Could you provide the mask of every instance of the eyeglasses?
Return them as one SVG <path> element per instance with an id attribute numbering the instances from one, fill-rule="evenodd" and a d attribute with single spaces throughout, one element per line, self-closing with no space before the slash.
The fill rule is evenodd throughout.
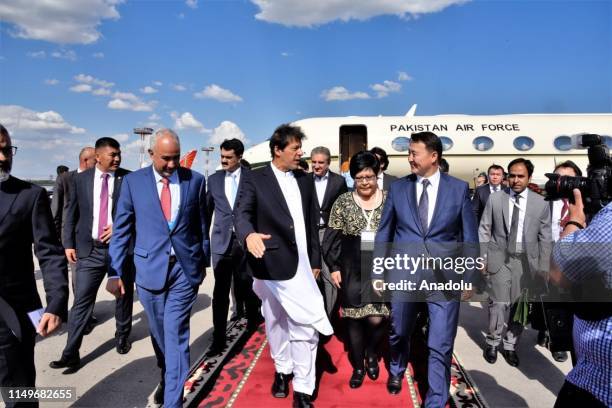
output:
<path id="1" fill-rule="evenodd" d="M 354 180 L 359 183 L 359 182 L 363 183 L 367 183 L 373 181 L 378 177 L 376 176 L 363 176 L 361 177 L 355 177 L 355 179 Z"/>
<path id="2" fill-rule="evenodd" d="M 16 155 L 18 149 L 17 146 L 6 146 L 8 147 L 0 148 L 0 151 L 5 157 L 14 156 Z"/>

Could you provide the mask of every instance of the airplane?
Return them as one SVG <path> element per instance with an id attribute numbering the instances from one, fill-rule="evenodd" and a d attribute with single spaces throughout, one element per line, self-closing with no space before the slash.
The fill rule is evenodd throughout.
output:
<path id="1" fill-rule="evenodd" d="M 329 147 L 332 157 L 331 170 L 341 173 L 341 167 L 356 152 L 377 146 L 385 150 L 389 157 L 388 173 L 401 177 L 410 173 L 410 167 L 407 159 L 410 134 L 422 131 L 432 131 L 442 139 L 443 154 L 450 166 L 450 174 L 467 181 L 473 189 L 478 173 L 485 172 L 492 163 L 498 164 L 507 169 L 508 162 L 518 157 L 523 157 L 532 161 L 535 168 L 532 182 L 542 186 L 547 180 L 543 173 L 551 173 L 556 164 L 566 160 L 573 160 L 585 173 L 588 162 L 586 150 L 574 148 L 571 136 L 583 133 L 593 133 L 601 135 L 608 147 L 612 149 L 612 114 L 517 114 L 480 116 L 455 114 L 450 115 L 416 116 L 416 104 L 403 116 L 361 116 L 308 118 L 295 121 L 293 125 L 300 126 L 306 137 L 303 143 L 304 158 L 308 160 L 311 149 L 317 146 Z M 268 140 L 246 149 L 243 156 L 255 169 L 271 161 Z"/>

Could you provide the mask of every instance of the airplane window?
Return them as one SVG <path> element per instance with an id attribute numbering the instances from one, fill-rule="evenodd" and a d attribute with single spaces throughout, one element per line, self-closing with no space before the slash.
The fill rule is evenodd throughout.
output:
<path id="1" fill-rule="evenodd" d="M 404 152 L 408 151 L 409 148 L 410 138 L 401 136 L 402 137 L 396 137 L 396 138 L 392 140 L 392 148 L 397 151 L 400 152 Z"/>
<path id="2" fill-rule="evenodd" d="M 571 149 L 572 147 L 571 137 L 563 135 L 555 138 L 554 143 L 555 148 L 561 151 L 567 151 Z"/>
<path id="3" fill-rule="evenodd" d="M 520 137 L 515 138 L 513 144 L 516 149 L 522 151 L 526 151 L 532 149 L 534 145 L 534 140 L 529 137 L 525 136 L 518 136 Z"/>
<path id="4" fill-rule="evenodd" d="M 476 137 L 473 141 L 473 145 L 476 150 L 481 151 L 485 151 L 489 150 L 493 147 L 494 143 L 492 139 L 486 136 L 478 136 L 480 137 Z"/>
<path id="5" fill-rule="evenodd" d="M 443 147 L 443 151 L 446 151 L 452 148 L 454 144 L 451 138 L 444 136 L 440 136 L 440 139 L 442 143 Z"/>

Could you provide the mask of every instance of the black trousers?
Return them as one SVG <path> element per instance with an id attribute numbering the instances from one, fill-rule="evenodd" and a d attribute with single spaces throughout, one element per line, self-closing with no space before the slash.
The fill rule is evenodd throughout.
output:
<path id="1" fill-rule="evenodd" d="M 77 266 L 74 303 L 68 317 L 68 340 L 62 355 L 65 358 L 71 358 L 78 355 L 84 334 L 85 328 L 93 313 L 97 293 L 101 284 L 107 275 L 110 261 L 108 253 L 108 247 L 94 247 L 88 257 L 78 259 Z M 131 333 L 133 305 L 134 281 L 134 268 L 132 259 L 128 256 L 129 267 L 124 269 L 129 272 L 122 277 L 125 288 L 125 295 L 117 299 L 115 310 L 116 330 L 115 337 L 127 336 Z"/>
<path id="2" fill-rule="evenodd" d="M 253 279 L 246 273 L 246 255 L 233 234 L 230 246 L 230 250 L 225 254 L 221 255 L 214 270 L 215 283 L 213 293 L 212 307 L 213 315 L 213 337 L 214 341 L 224 343 L 226 338 L 227 318 L 230 301 L 230 295 L 232 280 L 234 281 L 234 290 L 236 302 L 236 309 L 239 316 L 246 316 L 249 322 L 258 322 L 261 318 L 260 310 L 261 304 L 259 299 L 254 293 L 252 289 Z"/>
<path id="3" fill-rule="evenodd" d="M 34 362 L 34 350 L 36 333 L 32 324 L 26 314 L 17 312 L 20 323 L 22 334 L 21 342 L 17 339 L 4 321 L 0 317 L 0 387 L 31 387 L 35 386 L 36 373 Z M 37 402 L 6 403 L 6 408 L 19 407 L 39 407 Z"/>

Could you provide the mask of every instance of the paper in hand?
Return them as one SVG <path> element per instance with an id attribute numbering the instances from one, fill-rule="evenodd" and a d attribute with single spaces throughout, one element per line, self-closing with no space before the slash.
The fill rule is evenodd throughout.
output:
<path id="1" fill-rule="evenodd" d="M 41 320 L 44 312 L 44 308 L 41 308 L 30 312 L 28 312 L 28 316 L 30 319 L 37 333 L 38 333 L 38 327 Z"/>

